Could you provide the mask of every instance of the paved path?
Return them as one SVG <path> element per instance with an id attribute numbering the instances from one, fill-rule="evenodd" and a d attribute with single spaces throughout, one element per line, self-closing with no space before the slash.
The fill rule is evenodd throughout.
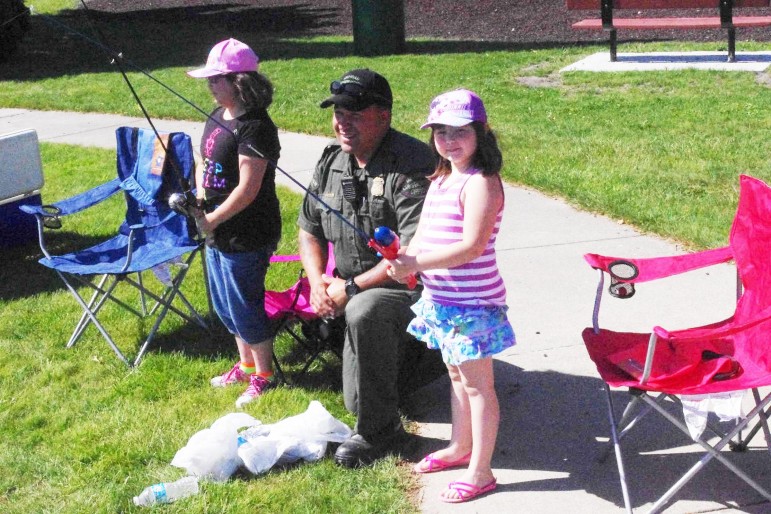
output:
<path id="1" fill-rule="evenodd" d="M 613 458 L 601 464 L 596 459 L 609 433 L 603 389 L 579 335 L 590 322 L 597 276 L 583 261 L 582 255 L 587 252 L 626 256 L 649 256 L 681 253 L 677 245 L 644 235 L 612 220 L 576 210 L 562 202 L 526 188 L 507 186 L 504 219 L 496 247 L 509 296 L 510 318 L 517 334 L 518 345 L 496 358 L 496 380 L 502 415 L 498 444 L 493 463 L 499 486 L 497 492 L 466 504 L 450 506 L 437 501 L 438 494 L 459 472 L 447 471 L 423 477 L 422 510 L 426 513 L 516 512 L 528 514 L 613 514 L 624 511 Z M 654 324 L 676 329 L 723 318 L 731 312 L 734 287 L 734 268 L 726 265 L 674 279 L 666 283 L 639 287 L 636 297 L 625 301 L 605 299 L 602 319 L 608 328 L 647 330 Z M 641 455 L 629 455 L 627 463 L 635 507 L 642 512 L 694 462 L 693 448 L 684 437 L 675 436 L 676 444 L 653 444 L 674 433 L 654 420 L 639 446 Z M 0 134 L 27 128 L 37 129 L 41 141 L 113 147 L 114 129 L 120 125 L 146 126 L 145 120 L 115 116 L 38 112 L 16 109 L 0 109 Z M 740 480 L 715 463 L 681 491 L 667 513 L 725 512 L 771 513 L 771 506 Z M 411 416 L 419 422 L 426 451 L 439 448 L 449 435 L 448 379 L 440 379 L 411 399 Z M 327 138 L 281 133 L 281 167 L 303 184 L 307 183 Z M 764 485 L 769 486 L 767 456 L 756 452 L 737 461 L 752 472 L 765 471 Z M 158 129 L 184 131 L 199 139 L 202 123 L 159 121 Z M 281 183 L 300 189 L 279 173 Z M 697 301 L 710 298 L 707 307 Z"/>

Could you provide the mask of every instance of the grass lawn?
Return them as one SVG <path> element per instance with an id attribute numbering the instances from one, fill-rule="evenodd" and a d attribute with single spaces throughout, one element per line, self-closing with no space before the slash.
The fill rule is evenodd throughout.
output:
<path id="1" fill-rule="evenodd" d="M 214 33 L 201 20 L 147 20 L 139 30 L 134 21 L 99 17 L 98 22 L 131 64 L 141 68 L 208 111 L 210 101 L 204 83 L 187 78 L 183 72 L 201 64 L 212 43 L 232 35 L 252 45 L 262 57 L 262 69 L 276 84 L 276 97 L 271 112 L 280 129 L 329 135 L 329 112 L 317 108 L 330 82 L 348 69 L 367 65 L 390 79 L 395 94 L 395 127 L 417 136 L 431 98 L 440 92 L 462 86 L 476 90 L 486 102 L 492 126 L 498 132 L 504 153 L 504 179 L 564 198 L 579 207 L 604 214 L 696 249 L 724 244 L 736 203 L 739 172 L 771 180 L 765 140 L 771 127 L 771 98 L 765 74 L 692 71 L 607 74 L 575 73 L 560 75 L 558 69 L 601 47 L 525 49 L 490 43 L 411 41 L 406 55 L 363 59 L 352 55 L 350 40 L 343 38 L 276 39 L 236 26 L 229 32 Z M 127 371 L 95 332 L 91 332 L 72 350 L 63 346 L 80 312 L 55 275 L 37 264 L 37 248 L 4 252 L 0 285 L 0 453 L 0 512 L 135 512 L 130 499 L 149 484 L 183 475 L 168 463 L 189 437 L 232 409 L 238 390 L 211 390 L 207 380 L 229 366 L 235 357 L 233 341 L 221 334 L 215 337 L 170 320 L 138 370 Z M 417 511 L 410 494 L 416 483 L 394 458 L 369 469 L 350 472 L 326 460 L 254 478 L 239 477 L 222 484 L 203 483 L 202 494 L 163 508 L 168 512 L 239 512 L 254 509 L 277 512 L 407 512 Z M 0 69 L 0 107 L 140 114 L 122 80 L 104 56 L 81 39 L 35 17 L 33 30 L 13 64 Z M 46 201 L 60 199 L 113 176 L 112 152 L 43 144 Z M 319 399 L 333 415 L 352 425 L 354 419 L 343 407 L 335 377 L 340 372 L 333 358 L 330 366 L 317 368 L 304 388 L 278 388 L 246 411 L 267 423 L 304 411 L 310 399 Z M 201 120 L 200 115 L 134 68 L 129 76 L 153 117 Z M 81 219 L 83 233 L 64 228 L 55 241 L 63 247 L 111 232 L 121 215 L 119 202 L 99 217 Z M 105 315 L 130 354 L 149 327 L 116 312 Z M 298 196 L 282 190 L 286 221 L 283 251 L 293 252 Z M 56 20 L 92 34 L 85 21 L 62 9 L 73 3 L 50 1 L 37 8 L 56 15 Z M 664 43 L 622 46 L 623 50 L 716 49 L 716 44 Z M 287 287 L 296 279 L 297 268 L 274 269 L 269 274 L 269 288 Z M 206 304 L 200 276 L 190 276 L 191 298 L 198 307 Z M 743 41 L 742 50 L 759 50 L 764 46 Z"/>

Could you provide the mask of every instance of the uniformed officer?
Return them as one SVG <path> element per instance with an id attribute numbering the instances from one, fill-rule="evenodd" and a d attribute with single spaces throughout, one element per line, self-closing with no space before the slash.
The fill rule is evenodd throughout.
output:
<path id="1" fill-rule="evenodd" d="M 309 190 L 337 212 L 332 212 L 310 194 L 306 194 L 299 218 L 299 243 L 302 262 L 311 285 L 311 304 L 320 316 L 330 318 L 345 315 L 346 335 L 343 356 L 343 392 L 346 407 L 357 415 L 355 434 L 340 445 L 335 454 L 335 462 L 350 467 L 366 465 L 398 448 L 405 435 L 398 410 L 400 395 L 443 374 L 443 367 L 439 353 L 425 348 L 406 333 L 406 327 L 414 315 L 409 307 L 420 297 L 420 287 L 411 290 L 391 280 L 386 273 L 386 265 L 368 246 L 361 234 L 372 235 L 377 226 L 390 227 L 406 246 L 416 229 L 428 184 L 427 176 L 435 169 L 433 157 L 427 145 L 391 128 L 392 93 L 386 78 L 368 69 L 355 69 L 330 85 L 331 95 L 319 105 L 323 108 L 334 106 L 332 125 L 337 140 L 326 148 L 317 165 Z M 325 276 L 328 242 L 332 243 L 338 272 L 336 277 Z"/>

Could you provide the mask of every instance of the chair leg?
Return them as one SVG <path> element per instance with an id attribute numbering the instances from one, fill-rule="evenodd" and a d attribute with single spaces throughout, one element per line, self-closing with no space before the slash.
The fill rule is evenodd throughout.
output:
<path id="1" fill-rule="evenodd" d="M 762 429 L 765 436 L 767 449 L 771 454 L 771 433 L 768 426 L 769 413 L 771 413 L 771 407 L 770 409 L 759 412 L 759 420 L 748 433 L 746 437 L 737 444 L 731 447 L 732 450 L 737 451 L 744 451 L 757 433 Z M 752 388 L 753 397 L 757 406 L 761 401 L 760 396 L 757 388 Z"/>
<path id="2" fill-rule="evenodd" d="M 131 367 L 130 363 L 114 342 L 110 335 L 96 317 L 95 313 L 91 311 L 89 307 L 83 299 L 61 273 L 57 269 L 57 274 L 59 274 L 69 291 L 75 298 L 90 320 L 99 331 L 117 356 L 128 366 Z"/>
<path id="3" fill-rule="evenodd" d="M 621 488 L 627 514 L 632 514 L 633 512 L 627 484 L 625 471 L 618 433 L 618 427 L 616 423 L 612 397 L 610 387 L 605 383 L 608 412 L 611 429 L 611 436 L 615 453 Z"/>
<path id="4" fill-rule="evenodd" d="M 737 434 L 737 441 L 732 440 L 728 442 L 729 447 L 731 451 L 739 452 L 746 450 L 746 443 L 742 441 L 742 436 L 741 431 Z M 725 432 L 721 430 L 708 420 L 705 429 L 712 433 L 715 436 L 721 439 L 725 436 Z M 675 395 L 667 394 L 666 396 L 683 409 L 683 405 L 681 399 Z"/>
<path id="5" fill-rule="evenodd" d="M 771 433 L 768 426 L 768 412 L 762 408 L 759 412 L 759 421 L 753 429 L 756 430 L 758 426 L 762 427 L 764 434 L 767 448 L 771 453 Z M 761 399 L 757 388 L 752 389 L 753 395 L 757 406 L 761 403 Z M 747 441 L 751 440 L 751 436 Z"/>
<path id="6" fill-rule="evenodd" d="M 769 394 L 743 419 L 713 447 L 701 440 L 696 441 L 703 449 L 707 451 L 707 455 L 702 458 L 655 503 L 649 513 L 652 514 L 660 511 L 681 488 L 713 458 L 719 461 L 735 474 L 771 502 L 771 494 L 730 461 L 720 454 L 720 450 L 727 444 L 757 415 L 771 402 L 771 394 Z M 643 395 L 642 399 L 649 404 L 680 430 L 689 435 L 687 426 L 656 402 L 648 397 Z"/>
<path id="7" fill-rule="evenodd" d="M 179 289 L 190 267 L 190 263 L 195 254 L 191 254 L 172 281 L 172 285 L 167 287 L 160 296 L 145 288 L 141 276 L 137 280 L 121 275 L 112 276 L 112 282 L 108 283 L 109 275 L 102 276 L 98 284 L 79 276 L 72 276 L 81 284 L 94 289 L 94 293 L 88 302 L 79 294 L 67 278 L 57 269 L 57 273 L 83 310 L 83 313 L 66 347 L 74 346 L 90 323 L 94 324 L 118 357 L 129 367 L 138 365 L 155 336 L 168 311 L 173 311 L 187 322 L 196 324 L 208 330 L 209 326 Z M 109 299 L 141 319 L 148 315 L 157 315 L 154 324 L 148 336 L 142 345 L 132 364 L 119 349 L 105 328 L 97 319 L 97 315 Z M 139 290 L 142 313 L 114 296 L 113 292 L 122 280 Z M 176 297 L 187 307 L 188 314 L 173 305 Z M 156 302 L 148 313 L 145 298 L 150 298 Z"/>
<path id="8" fill-rule="evenodd" d="M 146 339 L 135 358 L 133 365 L 134 367 L 138 366 L 144 354 L 148 348 L 170 308 L 170 303 L 162 305 L 163 307 L 158 315 L 152 328 Z M 169 302 L 173 301 L 174 295 L 172 294 L 168 300 Z"/>
<path id="9" fill-rule="evenodd" d="M 272 358 L 273 364 L 277 374 L 281 382 L 285 384 L 290 385 L 286 378 L 286 376 L 281 366 L 275 353 L 273 353 Z"/>
<path id="10" fill-rule="evenodd" d="M 290 316 L 279 321 L 275 329 L 276 334 L 283 332 L 289 335 L 308 356 L 303 367 L 298 373 L 293 376 L 292 382 L 294 383 L 308 372 L 310 368 L 317 360 L 326 363 L 326 360 L 322 354 L 328 350 L 333 352 L 338 358 L 342 359 L 341 353 L 337 350 L 326 344 L 326 339 L 312 333 L 308 335 L 304 331 L 298 332 L 297 327 L 307 326 L 304 320 Z M 274 356 L 274 364 L 278 367 L 278 361 Z"/>
<path id="11" fill-rule="evenodd" d="M 183 266 L 172 281 L 172 285 L 165 290 L 160 299 L 156 299 L 156 306 L 152 308 L 153 313 L 158 305 L 163 305 L 149 334 L 135 358 L 133 365 L 134 367 L 138 366 L 145 353 L 156 334 L 167 314 L 170 310 L 178 314 L 183 318 L 191 322 L 196 322 L 205 328 L 208 328 L 207 324 L 201 318 L 193 307 L 187 300 L 179 289 L 179 288 L 187 273 L 189 266 Z M 190 311 L 190 314 L 196 318 L 193 319 L 175 308 L 172 303 L 176 297 L 179 297 Z M 147 292 L 142 288 L 150 297 L 157 298 L 151 293 Z"/>
<path id="12" fill-rule="evenodd" d="M 625 408 L 621 418 L 617 423 L 617 430 L 619 430 L 618 441 L 622 441 L 627 434 L 634 428 L 639 421 L 654 410 L 650 407 L 643 404 L 643 410 L 638 413 L 633 417 L 632 414 L 637 407 L 641 402 L 639 395 L 633 395 L 631 400 Z M 609 441 L 609 443 L 598 459 L 598 462 L 604 462 L 610 454 L 613 445 L 613 441 Z"/>
<path id="13" fill-rule="evenodd" d="M 146 289 L 142 289 L 144 295 L 157 303 L 151 311 L 154 313 L 158 306 L 167 305 L 169 309 L 182 318 L 191 323 L 198 323 L 198 321 L 194 319 L 184 312 L 175 306 L 171 304 L 165 296 L 168 294 L 168 290 L 160 296 Z M 126 282 L 139 289 L 141 287 L 138 282 L 128 277 L 124 279 Z M 138 317 L 144 317 L 146 316 L 140 315 Z M 115 300 L 112 296 L 110 299 Z"/>
<path id="14" fill-rule="evenodd" d="M 142 310 L 143 316 L 147 316 L 148 313 L 147 308 L 147 304 L 145 294 L 144 295 L 145 289 L 143 283 L 142 272 L 137 272 L 137 276 L 139 287 L 140 303 Z"/>
<path id="15" fill-rule="evenodd" d="M 171 285 L 166 288 L 159 298 L 139 284 L 132 282 L 135 287 L 140 287 L 144 295 L 148 296 L 156 301 L 149 313 L 153 315 L 160 306 L 168 304 L 169 308 L 178 315 L 190 323 L 195 323 L 204 328 L 209 329 L 208 324 L 192 305 L 180 289 L 182 283 L 190 268 L 191 261 L 195 254 L 191 253 L 186 262 L 181 264 L 179 272 L 172 278 Z M 186 314 L 172 305 L 173 294 L 181 301 L 188 310 L 188 314 Z"/>
<path id="16" fill-rule="evenodd" d="M 303 376 L 309 369 L 312 364 L 320 354 L 320 350 L 311 348 L 302 337 L 295 332 L 289 325 L 289 323 L 285 323 L 282 328 L 302 347 L 305 352 L 311 354 L 311 357 L 306 360 L 306 363 L 302 369 L 293 380 L 294 381 Z"/>
<path id="17" fill-rule="evenodd" d="M 87 304 L 89 310 L 96 314 L 104 303 L 107 295 L 103 288 L 105 283 L 108 279 L 108 275 L 103 275 L 91 298 Z M 66 345 L 68 349 L 75 345 L 80 336 L 90 322 L 87 313 L 84 311 L 69 340 Z M 94 309 L 94 307 L 101 293 L 105 294 Z M 109 289 L 110 292 L 116 285 L 112 285 Z"/>
<path id="18" fill-rule="evenodd" d="M 322 352 L 322 349 L 318 349 L 311 354 L 311 355 L 307 360 L 305 365 L 302 369 L 299 374 L 300 377 L 304 376 L 307 372 L 312 364 L 318 359 L 319 359 Z"/>
<path id="19" fill-rule="evenodd" d="M 73 276 L 80 284 L 95 290 L 94 294 L 89 302 L 85 304 L 85 299 L 81 305 L 86 304 L 87 308 L 93 315 L 97 315 L 106 302 L 110 300 L 125 309 L 139 318 L 144 316 L 138 311 L 131 306 L 113 296 L 112 292 L 121 280 L 125 280 L 125 277 L 119 276 L 112 276 L 113 280 L 106 290 L 104 287 L 105 283 L 110 277 L 109 275 L 104 275 L 98 285 L 89 280 L 77 276 Z M 68 348 L 74 346 L 90 323 L 90 319 L 85 308 L 84 312 L 67 344 Z M 57 271 L 59 275 L 66 284 L 71 292 L 75 290 L 64 277 L 65 276 Z M 72 293 L 73 295 L 77 294 L 77 297 L 82 299 L 78 293 Z"/>

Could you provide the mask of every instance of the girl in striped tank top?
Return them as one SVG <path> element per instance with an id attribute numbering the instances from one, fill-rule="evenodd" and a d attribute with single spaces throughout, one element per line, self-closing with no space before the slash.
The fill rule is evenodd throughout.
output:
<path id="1" fill-rule="evenodd" d="M 421 128 L 431 128 L 430 145 L 439 158 L 426 199 L 417 230 L 408 246 L 396 260 L 390 261 L 389 275 L 401 282 L 410 275 L 420 273 L 424 287 L 422 297 L 412 308 L 416 315 L 407 330 L 430 348 L 440 349 L 451 379 L 452 434 L 448 447 L 427 456 L 413 468 L 416 473 L 428 473 L 454 467 L 469 466 L 458 480 L 451 482 L 441 496 L 442 501 L 457 503 L 469 500 L 496 488 L 496 480 L 490 467 L 499 425 L 499 409 L 494 383 L 492 356 L 515 344 L 514 333 L 506 315 L 506 290 L 497 267 L 494 245 L 502 217 L 504 197 L 501 177 L 502 157 L 495 137 L 488 125 L 483 101 L 473 92 L 461 89 L 439 95 L 432 101 L 427 122 Z"/>

